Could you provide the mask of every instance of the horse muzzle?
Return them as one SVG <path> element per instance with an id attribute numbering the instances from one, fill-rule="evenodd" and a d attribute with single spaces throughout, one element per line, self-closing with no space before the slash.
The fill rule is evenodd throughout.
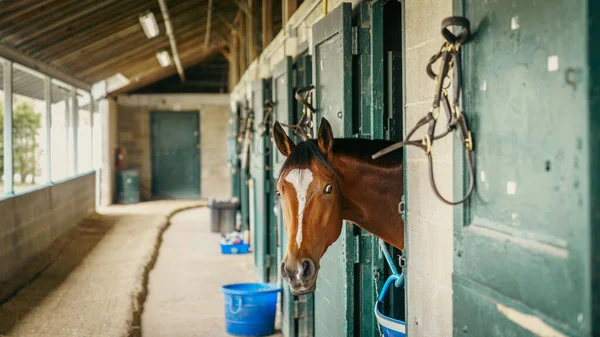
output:
<path id="1" fill-rule="evenodd" d="M 314 263 L 309 259 L 305 259 L 300 263 L 293 263 L 286 264 L 285 260 L 281 262 L 280 271 L 283 279 L 289 284 L 291 292 L 295 295 L 301 295 L 311 293 L 316 289 L 316 282 L 318 271 Z"/>

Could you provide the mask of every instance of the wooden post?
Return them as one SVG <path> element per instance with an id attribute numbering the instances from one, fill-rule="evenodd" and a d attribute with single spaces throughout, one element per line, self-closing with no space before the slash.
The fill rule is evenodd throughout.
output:
<path id="1" fill-rule="evenodd" d="M 240 62 L 239 61 L 239 38 L 238 34 L 232 33 L 231 43 L 230 48 L 230 79 L 229 88 L 231 92 L 235 86 L 239 81 L 240 77 L 239 66 Z"/>
<path id="2" fill-rule="evenodd" d="M 254 0 L 248 0 L 248 9 L 249 11 L 247 19 L 247 23 L 248 31 L 247 30 L 248 40 L 247 42 L 248 46 L 248 58 L 249 56 L 248 63 L 253 62 L 256 57 L 256 34 L 254 22 L 255 11 L 254 4 Z"/>
<path id="3" fill-rule="evenodd" d="M 240 77 L 242 76 L 247 68 L 248 64 L 247 59 L 247 49 L 246 18 L 245 14 L 240 16 L 239 37 L 239 54 L 240 68 L 239 66 Z"/>
<path id="4" fill-rule="evenodd" d="M 284 18 L 283 22 L 287 24 L 287 22 L 289 19 L 294 13 L 298 7 L 298 0 L 281 0 L 284 2 L 282 7 L 284 10 L 284 14 L 283 18 Z"/>
<path id="5" fill-rule="evenodd" d="M 262 49 L 264 50 L 269 44 L 272 40 L 273 36 L 272 20 L 273 15 L 272 14 L 272 0 L 262 0 Z"/>

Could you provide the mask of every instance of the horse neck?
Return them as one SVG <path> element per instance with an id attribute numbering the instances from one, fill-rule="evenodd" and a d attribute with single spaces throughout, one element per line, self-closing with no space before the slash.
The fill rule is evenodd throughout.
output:
<path id="1" fill-rule="evenodd" d="M 378 166 L 373 163 L 342 154 L 334 155 L 333 167 L 340 177 L 343 196 L 342 217 L 400 249 L 404 247 L 404 226 L 401 216 L 398 212 L 398 204 L 403 193 L 402 164 L 391 167 Z"/>

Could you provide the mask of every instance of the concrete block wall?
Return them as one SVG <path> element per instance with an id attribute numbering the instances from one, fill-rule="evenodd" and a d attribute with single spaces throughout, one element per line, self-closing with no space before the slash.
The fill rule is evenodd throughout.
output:
<path id="1" fill-rule="evenodd" d="M 73 228 L 82 220 L 95 211 L 95 190 L 96 174 L 95 172 L 19 195 L 0 200 L 0 281 L 5 281 L 21 269 L 32 257 L 48 248 L 53 241 Z"/>
<path id="2" fill-rule="evenodd" d="M 118 121 L 117 132 L 118 137 L 117 144 L 125 149 L 125 166 L 139 169 L 142 200 L 147 200 L 151 197 L 152 185 L 150 115 L 151 111 L 187 110 L 200 112 L 201 172 L 201 198 L 207 198 L 211 197 L 222 198 L 231 197 L 231 189 L 230 172 L 227 165 L 228 161 L 229 100 L 229 96 L 221 94 L 171 94 L 167 95 L 134 95 L 120 96 L 116 97 Z"/>
<path id="3" fill-rule="evenodd" d="M 408 147 L 406 169 L 408 217 L 408 237 L 409 257 L 407 282 L 408 296 L 408 330 L 411 337 L 452 336 L 452 281 L 453 259 L 453 208 L 438 200 L 431 188 L 428 175 L 429 169 L 427 159 L 420 148 Z M 425 69 L 428 59 L 439 50 L 443 41 L 440 31 L 441 21 L 446 17 L 452 15 L 452 0 L 405 1 L 406 89 L 406 128 L 412 128 L 430 107 L 435 83 L 426 76 Z M 434 143 L 433 154 L 436 182 L 441 193 L 447 198 L 452 198 L 453 169 L 453 137 L 449 136 Z M 446 124 L 446 116 L 442 113 L 439 122 L 441 126 Z M 426 128 L 422 128 L 423 133 L 415 134 L 414 139 L 420 139 Z"/>

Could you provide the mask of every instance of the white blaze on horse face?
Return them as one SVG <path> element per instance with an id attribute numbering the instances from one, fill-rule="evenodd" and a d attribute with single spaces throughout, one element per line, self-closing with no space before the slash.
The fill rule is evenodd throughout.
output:
<path id="1" fill-rule="evenodd" d="M 303 214 L 306 203 L 307 192 L 310 184 L 313 179 L 313 173 L 308 169 L 292 169 L 288 174 L 285 179 L 287 182 L 291 183 L 294 188 L 295 189 L 298 201 L 298 225 L 296 237 L 296 242 L 299 249 L 302 242 L 302 234 Z"/>

